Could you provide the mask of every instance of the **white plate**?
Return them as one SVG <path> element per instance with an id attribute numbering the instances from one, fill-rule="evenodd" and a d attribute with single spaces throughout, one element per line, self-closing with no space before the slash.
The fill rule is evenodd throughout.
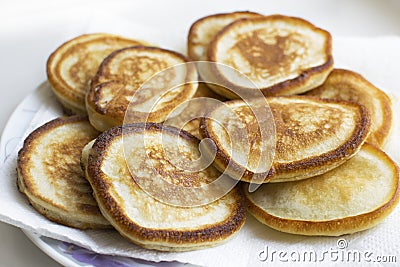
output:
<path id="1" fill-rule="evenodd" d="M 207 14 L 237 10 L 252 10 L 267 14 L 278 13 L 303 17 L 332 32 L 334 36 L 340 35 L 355 36 L 374 36 L 400 33 L 398 25 L 400 5 L 394 0 L 389 1 L 382 5 L 380 1 L 355 2 L 343 1 L 328 1 L 308 0 L 301 5 L 294 1 L 247 2 L 237 1 L 201 1 L 197 2 L 181 0 L 167 1 L 158 0 L 152 1 L 126 1 L 112 2 L 98 1 L 91 3 L 84 3 L 76 1 L 68 1 L 57 3 L 63 7 L 56 9 L 52 1 L 41 0 L 39 1 L 14 1 L 2 6 L 3 22 L 0 26 L 0 33 L 3 41 L 0 45 L 6 52 L 0 65 L 0 71 L 4 74 L 2 95 L 4 110 L 11 109 L 23 95 L 45 78 L 44 67 L 47 56 L 56 46 L 70 37 L 86 31 L 107 31 L 125 34 L 114 22 L 114 16 L 127 21 L 129 31 L 133 33 L 131 23 L 137 23 L 141 26 L 148 25 L 167 35 L 178 35 L 179 38 L 153 36 L 156 43 L 171 48 L 184 46 L 187 28 L 195 19 Z M 62 265 L 71 266 L 101 266 L 141 266 L 148 266 L 152 263 L 126 258 L 100 255 L 60 241 L 44 237 L 31 232 L 24 233 L 43 251 Z M 4 162 L 7 156 L 11 154 L 40 106 L 42 97 L 46 95 L 46 87 L 41 85 L 30 95 L 25 98 L 14 111 L 3 131 L 0 147 L 0 163 Z M 384 240 L 375 240 L 374 244 L 379 247 Z M 94 13 L 103 12 L 97 16 L 98 20 L 92 18 Z M 25 64 L 10 64 L 10 62 L 22 62 Z M 398 86 L 385 86 L 395 90 Z M 85 263 L 81 255 L 85 258 L 89 263 Z M 105 257 L 107 264 L 101 260 Z M 95 23 L 104 22 L 99 26 Z M 92 9 L 95 3 L 97 9 Z M 340 19 L 336 16 L 339 11 Z M 21 80 L 21 73 L 25 74 Z"/>
<path id="2" fill-rule="evenodd" d="M 131 258 L 99 254 L 72 244 L 42 236 L 33 232 L 22 230 L 35 245 L 52 258 L 59 263 L 65 266 L 70 266 L 74 267 L 83 266 L 87 267 L 92 266 L 117 266 L 121 267 L 134 266 L 139 266 L 143 267 L 147 266 L 183 266 L 183 264 L 176 262 L 165 262 L 155 263 Z M 8 121 L 1 137 L 0 144 L 0 162 L 4 163 L 7 158 L 11 153 L 15 153 L 15 148 L 29 127 L 35 115 L 48 97 L 53 97 L 47 82 L 44 82 L 22 101 L 15 110 Z M 59 114 L 54 114 L 55 116 L 62 115 L 61 109 L 58 109 Z"/>
<path id="3" fill-rule="evenodd" d="M 161 266 L 165 267 L 172 266 L 176 267 L 181 266 L 193 266 L 191 265 L 187 265 L 177 262 L 166 262 L 154 263 L 138 259 L 116 256 L 99 254 L 72 244 L 53 239 L 23 230 L 23 231 L 34 244 L 53 259 L 64 266 L 79 267 L 104 267 L 102 266 L 111 267 L 133 267 L 131 266 L 140 267 L 146 267 Z"/>
<path id="4" fill-rule="evenodd" d="M 89 250 L 67 243 L 41 236 L 31 232 L 26 232 L 26 234 L 37 246 L 52 258 L 61 264 L 68 266 L 156 266 L 160 265 L 167 266 L 183 266 L 183 264 L 177 262 L 161 263 L 153 263 L 141 260 L 117 256 L 113 256 L 97 254 Z M 22 101 L 15 110 L 9 120 L 4 130 L 0 143 L 0 162 L 4 162 L 11 153 L 16 153 L 15 147 L 24 136 L 23 135 L 26 131 L 30 132 L 31 122 L 34 118 L 36 113 L 40 110 L 43 103 L 47 103 L 46 99 L 50 97 L 54 98 L 46 81 L 39 86 L 36 90 Z M 366 232 L 352 235 L 351 239 L 367 240 Z M 400 114 L 400 105 L 395 102 L 396 114 Z M 58 107 L 57 111 L 53 116 L 61 116 L 61 109 Z M 382 246 L 377 240 L 371 240 L 375 246 Z M 399 151 L 394 147 L 390 147 L 393 155 Z M 400 100 L 400 92 L 391 92 Z M 379 229 L 374 228 L 371 233 Z M 57 105 L 55 100 L 52 104 Z M 270 231 L 268 230 L 263 228 L 263 231 Z M 271 231 L 272 236 L 275 234 Z M 329 239 L 333 242 L 337 241 Z M 397 160 L 399 158 L 397 153 Z M 295 239 L 300 238 L 296 236 Z M 399 136 L 397 133 L 395 136 Z"/>

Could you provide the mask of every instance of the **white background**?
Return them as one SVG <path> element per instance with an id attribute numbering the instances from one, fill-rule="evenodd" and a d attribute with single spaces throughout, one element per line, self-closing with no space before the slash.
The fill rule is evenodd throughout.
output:
<path id="1" fill-rule="evenodd" d="M 46 79 L 45 66 L 49 54 L 61 43 L 93 27 L 91 18 L 95 15 L 101 14 L 119 17 L 135 23 L 158 29 L 166 34 L 176 35 L 181 37 L 175 42 L 181 44 L 180 48 L 185 49 L 185 40 L 180 33 L 185 32 L 185 36 L 192 22 L 203 15 L 239 10 L 249 10 L 269 14 L 278 13 L 302 17 L 331 32 L 333 36 L 371 36 L 400 35 L 400 1 L 392 0 L 383 1 L 375 0 L 358 0 L 354 1 L 338 0 L 291 0 L 269 1 L 265 0 L 241 1 L 226 0 L 222 1 L 191 0 L 125 1 L 78 1 L 74 0 L 66 1 L 12 1 L 0 0 L 0 94 L 0 128 L 2 132 L 10 115 L 20 101 Z M 19 229 L 0 223 L 0 266 L 57 266 L 59 265 L 33 245 Z M 114 29 L 111 20 L 110 25 L 106 30 Z M 162 46 L 163 42 L 159 39 L 158 44 Z"/>

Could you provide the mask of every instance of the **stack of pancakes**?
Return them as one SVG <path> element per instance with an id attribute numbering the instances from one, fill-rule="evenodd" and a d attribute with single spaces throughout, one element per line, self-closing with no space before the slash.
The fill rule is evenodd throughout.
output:
<path id="1" fill-rule="evenodd" d="M 331 34 L 302 19 L 278 15 L 266 16 L 251 12 L 234 12 L 203 17 L 191 25 L 188 37 L 188 57 L 174 51 L 151 46 L 144 42 L 107 34 L 86 34 L 73 39 L 60 46 L 50 57 L 47 63 L 48 78 L 55 95 L 70 117 L 58 118 L 40 127 L 28 136 L 18 156 L 18 187 L 36 210 L 53 221 L 79 229 L 114 228 L 123 236 L 144 248 L 171 251 L 185 251 L 215 246 L 227 240 L 240 230 L 245 221 L 246 209 L 261 222 L 277 230 L 296 234 L 337 236 L 367 229 L 379 223 L 394 209 L 399 199 L 399 167 L 381 150 L 389 136 L 392 120 L 391 102 L 388 96 L 360 75 L 349 70 L 334 69 Z M 202 76 L 212 74 L 214 83 L 199 82 L 195 65 L 186 64 L 192 60 L 216 62 Z M 221 65 L 226 65 L 251 79 L 252 86 L 231 75 Z M 185 102 L 200 98 L 212 98 L 216 104 L 207 108 L 199 102 Z M 186 66 L 177 72 L 172 66 Z M 262 109 L 263 119 L 255 115 Z M 254 92 L 262 93 L 256 98 Z"/>

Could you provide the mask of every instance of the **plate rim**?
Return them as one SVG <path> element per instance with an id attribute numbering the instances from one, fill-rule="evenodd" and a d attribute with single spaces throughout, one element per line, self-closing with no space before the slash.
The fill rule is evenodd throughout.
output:
<path id="1" fill-rule="evenodd" d="M 37 85 L 36 88 L 23 98 L 14 109 L 8 119 L 1 134 L 0 140 L 0 144 L 1 154 L 0 153 L 1 164 L 0 168 L 2 168 L 7 158 L 5 147 L 6 149 L 5 138 L 13 136 L 11 135 L 21 129 L 16 130 L 11 127 L 14 120 L 18 113 L 20 113 L 24 106 L 28 103 L 32 103 L 33 99 L 41 93 L 50 93 L 45 90 L 50 90 L 49 84 L 46 80 Z M 49 244 L 39 237 L 42 236 L 34 232 L 19 228 L 20 231 L 25 235 L 26 235 L 31 242 L 48 256 L 63 266 L 79 267 L 83 266 L 78 264 L 70 259 L 65 255 L 60 253 L 53 248 L 51 244 Z M 23 124 L 24 128 L 25 128 L 23 132 L 17 132 L 22 135 L 27 129 L 29 125 L 36 113 L 36 111 L 30 118 L 26 118 Z M 10 153 L 14 153 L 17 145 L 16 143 Z M 40 106 L 36 104 L 35 108 L 40 108 Z M 23 137 L 21 135 L 19 142 Z M 45 91 L 46 92 L 41 92 L 41 90 Z"/>
<path id="2" fill-rule="evenodd" d="M 48 243 L 44 240 L 40 238 L 42 236 L 38 234 L 37 233 L 22 229 L 20 229 L 28 238 L 29 240 L 43 252 L 58 263 L 64 266 L 79 267 L 86 266 L 84 265 L 78 265 L 77 263 L 70 259 L 65 255 L 56 250 L 52 245 Z M 54 239 L 56 241 L 60 241 L 55 239 Z"/>
<path id="3" fill-rule="evenodd" d="M 5 154 L 5 137 L 13 137 L 12 133 L 18 132 L 20 134 L 18 143 L 16 143 L 10 153 L 15 153 L 17 145 L 24 137 L 23 135 L 29 127 L 37 112 L 32 113 L 33 115 L 29 118 L 25 118 L 23 126 L 25 128 L 23 132 L 19 132 L 20 129 L 16 129 L 12 127 L 13 122 L 18 114 L 22 112 L 23 107 L 29 103 L 31 104 L 35 97 L 40 97 L 42 93 L 45 96 L 52 93 L 49 85 L 47 81 L 44 81 L 35 87 L 33 91 L 24 97 L 15 108 L 6 123 L 0 137 L 0 169 L 3 169 L 4 161 L 8 158 Z M 26 230 L 20 228 L 21 232 L 26 235 L 29 240 L 44 253 L 56 262 L 64 266 L 79 267 L 88 267 L 93 266 L 92 264 L 80 263 L 71 259 L 70 255 L 55 248 L 53 244 L 46 242 L 46 240 L 40 237 L 44 237 L 55 241 L 56 242 L 63 242 L 63 241 L 41 235 L 32 231 Z M 93 252 L 96 254 L 103 255 L 108 255 L 106 254 L 102 254 Z M 40 109 L 40 104 L 36 106 Z M 151 264 L 153 262 L 150 261 L 147 263 Z"/>
<path id="4" fill-rule="evenodd" d="M 27 95 L 23 98 L 15 108 L 9 117 L 1 134 L 0 139 L 0 168 L 1 170 L 9 155 L 16 152 L 19 145 L 34 119 L 36 115 L 40 110 L 43 103 L 40 99 L 48 97 L 55 97 L 47 80 L 45 80 L 39 84 Z M 48 256 L 58 263 L 64 266 L 79 267 L 93 267 L 93 264 L 86 262 L 81 262 L 73 257 L 73 255 L 68 253 L 68 249 L 64 250 L 60 246 L 60 250 L 56 248 L 57 244 L 46 242 L 46 238 L 61 245 L 63 241 L 42 235 L 39 234 L 34 231 L 18 228 L 22 233 L 26 235 L 29 240 Z M 143 263 L 139 262 L 133 266 L 141 266 L 145 267 L 150 266 L 156 266 L 158 262 L 154 262 L 132 257 L 118 256 L 118 257 L 136 261 L 144 261 Z M 12 143 L 10 151 L 6 149 L 9 140 L 15 139 L 18 138 L 18 142 Z M 112 257 L 112 255 L 98 253 L 86 248 L 82 248 L 93 254 Z M 21 122 L 16 128 L 14 123 L 17 117 Z M 22 120 L 20 118 L 21 114 L 25 115 L 27 112 L 29 116 L 24 116 Z M 81 246 L 66 242 L 66 243 L 77 247 Z M 57 116 L 62 116 L 62 114 L 58 114 Z M 115 262 L 120 263 L 117 259 Z M 190 267 L 194 265 L 186 265 Z"/>

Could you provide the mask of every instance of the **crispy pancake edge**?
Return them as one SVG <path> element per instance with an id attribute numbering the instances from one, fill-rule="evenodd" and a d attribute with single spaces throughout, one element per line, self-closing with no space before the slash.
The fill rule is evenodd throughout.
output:
<path id="1" fill-rule="evenodd" d="M 350 138 L 334 150 L 324 153 L 317 157 L 313 157 L 288 163 L 279 163 L 273 162 L 272 166 L 268 173 L 265 178 L 264 183 L 274 180 L 279 182 L 284 181 L 293 181 L 290 178 L 298 176 L 296 180 L 303 179 L 323 173 L 338 166 L 356 154 L 368 136 L 370 127 L 370 118 L 368 112 L 364 106 L 351 102 L 325 99 L 321 99 L 302 96 L 281 96 L 273 98 L 280 98 L 309 99 L 314 102 L 325 103 L 332 103 L 348 105 L 357 107 L 360 111 L 360 121 L 356 126 Z M 207 116 L 202 118 L 200 132 L 203 138 L 210 138 L 215 142 L 217 149 L 213 165 L 223 173 L 231 160 L 231 169 L 233 173 L 229 173 L 232 178 L 251 183 L 254 173 L 236 162 L 220 148 L 222 145 L 212 130 L 211 124 L 211 120 L 206 118 Z M 242 101 L 240 100 L 232 100 L 224 103 L 229 105 L 229 103 L 234 104 Z M 244 171 L 242 178 L 237 176 Z"/>
<path id="2" fill-rule="evenodd" d="M 207 53 L 208 59 L 213 62 L 217 62 L 216 57 L 216 48 L 217 44 L 224 34 L 244 22 L 250 21 L 254 21 L 254 22 L 266 20 L 272 21 L 289 20 L 294 21 L 301 26 L 308 27 L 323 34 L 326 38 L 325 47 L 325 53 L 327 58 L 324 64 L 303 70 L 296 78 L 291 79 L 263 88 L 259 88 L 265 97 L 266 96 L 291 95 L 307 91 L 312 89 L 323 83 L 326 78 L 333 68 L 332 43 L 332 38 L 329 32 L 320 28 L 301 18 L 281 15 L 272 15 L 264 17 L 248 19 L 246 18 L 237 20 L 224 28 L 216 35 L 210 44 Z M 247 90 L 254 90 L 234 84 L 221 74 L 216 66 L 213 66 L 213 73 L 215 74 L 216 78 L 223 86 L 214 86 L 210 87 L 218 93 L 230 99 L 236 99 L 239 97 L 230 90 L 225 88 L 231 88 L 240 93 L 246 95 Z"/>
<path id="3" fill-rule="evenodd" d="M 29 202 L 35 209 L 37 211 L 49 219 L 57 223 L 81 229 L 89 229 L 110 228 L 110 224 L 94 223 L 85 221 L 78 218 L 73 218 L 71 221 L 71 216 L 67 214 L 64 215 L 66 209 L 54 203 L 50 203 L 34 190 L 30 182 L 31 176 L 26 166 L 29 160 L 29 155 L 32 143 L 33 142 L 42 135 L 47 133 L 57 127 L 78 122 L 88 121 L 86 116 L 74 116 L 72 117 L 60 117 L 48 122 L 34 130 L 24 141 L 24 146 L 18 151 L 17 168 L 17 186 L 19 191 L 26 196 Z M 100 209 L 90 209 L 86 210 L 86 214 L 90 216 L 101 216 Z"/>
<path id="4" fill-rule="evenodd" d="M 247 191 L 244 187 L 242 189 L 246 199 L 246 205 L 247 209 L 256 219 L 274 229 L 288 233 L 306 235 L 317 235 L 338 236 L 352 233 L 368 229 L 377 225 L 392 212 L 398 203 L 400 198 L 400 185 L 399 187 L 400 170 L 398 166 L 388 155 L 373 144 L 365 143 L 364 148 L 371 150 L 375 150 L 375 153 L 379 153 L 382 158 L 391 165 L 393 172 L 397 174 L 397 181 L 396 188 L 390 200 L 386 203 L 373 211 L 357 215 L 334 220 L 322 221 L 292 220 L 290 219 L 280 218 L 267 213 L 249 198 Z"/>
<path id="5" fill-rule="evenodd" d="M 56 61 L 56 57 L 60 56 L 59 52 L 60 53 L 64 50 L 85 43 L 89 43 L 96 40 L 107 38 L 112 38 L 122 40 L 125 42 L 130 42 L 134 45 L 144 44 L 143 42 L 136 40 L 127 38 L 117 35 L 105 33 L 93 33 L 89 34 L 83 34 L 73 38 L 65 42 L 54 51 L 51 54 L 47 60 L 46 65 L 46 71 L 47 77 L 53 91 L 60 103 L 66 108 L 68 116 L 74 114 L 81 115 L 86 115 L 86 110 L 84 105 L 80 101 L 80 97 L 73 93 L 70 88 L 61 77 L 57 70 L 65 55 L 61 55 L 61 58 Z"/>
<path id="6" fill-rule="evenodd" d="M 127 50 L 134 49 L 146 51 L 152 51 L 156 52 L 167 53 L 182 60 L 182 63 L 188 63 L 189 61 L 185 56 L 175 51 L 156 47 L 137 45 L 139 46 L 126 47 L 113 52 L 103 60 L 96 74 L 90 82 L 90 88 L 85 98 L 87 111 L 89 115 L 89 119 L 94 127 L 100 131 L 104 131 L 112 127 L 122 125 L 124 121 L 126 109 L 115 110 L 111 112 L 101 107 L 100 102 L 101 100 L 96 92 L 96 88 L 103 86 L 112 81 L 109 81 L 100 83 L 99 81 L 110 63 L 119 53 L 122 53 Z M 169 104 L 169 105 L 157 110 L 156 112 L 152 112 L 148 115 L 147 119 L 153 122 L 162 122 L 164 116 L 174 109 L 176 105 L 177 105 L 183 101 L 175 101 L 175 105 Z M 176 96 L 184 101 L 190 99 L 197 92 L 197 87 L 193 89 L 189 90 L 185 87 L 186 90 L 183 90 Z M 189 65 L 188 72 L 190 76 L 197 72 L 194 65 Z M 142 112 L 135 112 L 138 114 L 147 114 Z M 187 84 L 185 86 L 194 86 L 191 84 Z M 190 98 L 187 94 L 191 94 Z"/>
<path id="7" fill-rule="evenodd" d="M 238 204 L 232 212 L 230 216 L 223 221 L 205 228 L 185 231 L 181 231 L 172 229 L 161 229 L 146 228 L 137 224 L 125 216 L 123 211 L 108 192 L 109 185 L 100 169 L 102 164 L 105 159 L 107 148 L 112 143 L 114 139 L 120 136 L 124 133 L 137 131 L 142 127 L 152 130 L 163 130 L 170 134 L 178 135 L 186 140 L 194 141 L 198 142 L 198 139 L 186 132 L 170 126 L 163 126 L 157 123 L 137 123 L 135 124 L 113 127 L 98 137 L 92 147 L 88 160 L 88 165 L 86 168 L 86 173 L 93 188 L 95 196 L 103 213 L 108 218 L 112 217 L 112 223 L 119 232 L 133 242 L 145 247 L 173 251 L 182 251 L 211 246 L 219 244 L 230 237 L 235 233 L 243 226 L 245 219 L 245 212 L 243 198 L 242 194 L 238 188 L 234 188 L 230 193 L 236 200 Z"/>
<path id="8" fill-rule="evenodd" d="M 341 78 L 337 76 L 343 76 L 343 81 L 350 83 L 359 83 L 356 86 L 359 91 L 371 91 L 375 99 L 378 99 L 382 106 L 382 111 L 384 119 L 382 124 L 376 131 L 371 131 L 370 135 L 367 139 L 367 142 L 372 143 L 380 147 L 383 147 L 390 135 L 391 130 L 393 125 L 393 115 L 391 99 L 389 97 L 386 93 L 378 88 L 366 79 L 360 74 L 350 70 L 342 69 L 333 69 L 327 78 L 325 82 L 332 86 L 336 83 L 335 80 Z M 324 84 L 306 93 L 306 95 L 315 96 L 320 97 L 317 95 L 312 95 L 313 90 L 322 90 L 318 89 L 324 85 Z"/>
<path id="9" fill-rule="evenodd" d="M 264 16 L 262 14 L 250 11 L 235 11 L 237 12 L 225 13 L 219 13 L 202 17 L 197 20 L 193 22 L 189 30 L 187 38 L 187 49 L 188 57 L 192 60 L 196 61 L 198 60 L 195 52 L 194 51 L 195 43 L 193 42 L 194 36 L 198 35 L 198 28 L 199 28 L 201 24 L 210 19 L 227 18 L 238 15 L 260 16 Z"/>

